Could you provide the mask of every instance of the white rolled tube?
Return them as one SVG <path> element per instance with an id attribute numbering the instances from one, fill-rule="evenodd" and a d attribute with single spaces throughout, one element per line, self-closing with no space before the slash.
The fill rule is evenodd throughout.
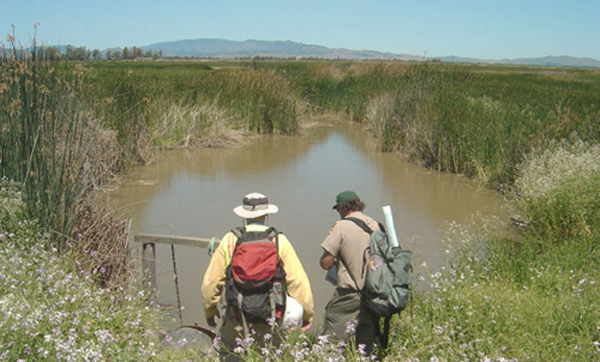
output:
<path id="1" fill-rule="evenodd" d="M 389 236 L 392 247 L 398 247 L 399 245 L 393 219 L 392 211 L 390 206 L 388 205 L 382 207 L 385 219 L 388 235 Z"/>

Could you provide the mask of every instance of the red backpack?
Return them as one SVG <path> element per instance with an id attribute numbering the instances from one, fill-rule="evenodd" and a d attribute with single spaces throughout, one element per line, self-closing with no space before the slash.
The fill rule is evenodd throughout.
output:
<path id="1" fill-rule="evenodd" d="M 278 252 L 278 232 L 272 226 L 264 231 L 247 231 L 244 226 L 231 230 L 238 238 L 226 271 L 226 299 L 229 306 L 233 306 L 237 312 L 236 316 L 242 315 L 248 323 L 268 323 L 269 318 L 277 323 L 284 314 L 286 297 L 285 282 L 285 274 Z"/>

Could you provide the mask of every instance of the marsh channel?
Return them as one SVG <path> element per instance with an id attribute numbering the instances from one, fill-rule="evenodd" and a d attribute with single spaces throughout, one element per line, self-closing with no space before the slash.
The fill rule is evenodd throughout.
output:
<path id="1" fill-rule="evenodd" d="M 279 206 L 279 213 L 269 216 L 269 223 L 288 236 L 310 279 L 315 305 L 314 331 L 321 324 L 324 308 L 335 288 L 324 279 L 325 271 L 320 268 L 321 243 L 339 216 L 332 208 L 337 193 L 346 190 L 355 190 L 366 204 L 365 213 L 384 223 L 382 206 L 391 205 L 395 227 L 401 246 L 412 250 L 416 290 L 426 290 L 426 283 L 421 277 L 443 265 L 445 249 L 443 242 L 444 229 L 450 222 L 467 223 L 475 213 L 504 218 L 504 201 L 497 193 L 486 188 L 480 183 L 458 175 L 437 172 L 409 163 L 398 154 L 379 152 L 377 142 L 360 125 L 340 122 L 324 124 L 309 128 L 300 136 L 264 135 L 246 145 L 230 148 L 210 148 L 162 151 L 155 164 L 135 169 L 110 196 L 111 204 L 132 218 L 133 232 L 221 239 L 228 230 L 244 222 L 231 211 L 242 202 L 243 195 L 257 191 L 268 196 L 270 202 Z M 209 261 L 206 249 L 178 246 L 174 250 L 183 324 L 206 324 L 201 303 L 201 282 Z M 173 306 L 174 323 L 178 323 L 178 306 L 171 246 L 157 245 L 157 297 L 159 304 Z"/>

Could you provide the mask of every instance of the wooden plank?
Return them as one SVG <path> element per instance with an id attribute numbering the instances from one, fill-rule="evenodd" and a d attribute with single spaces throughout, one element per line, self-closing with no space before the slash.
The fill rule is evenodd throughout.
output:
<path id="1" fill-rule="evenodd" d="M 134 241 L 136 242 L 145 243 L 168 244 L 187 246 L 207 248 L 209 244 L 211 239 L 179 236 L 171 235 L 140 234 L 135 234 Z"/>

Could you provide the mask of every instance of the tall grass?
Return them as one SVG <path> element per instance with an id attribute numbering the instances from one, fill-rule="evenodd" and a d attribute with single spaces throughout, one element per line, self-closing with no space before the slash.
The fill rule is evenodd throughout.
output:
<path id="1" fill-rule="evenodd" d="M 214 102 L 209 104 L 197 103 L 173 102 L 172 100 L 156 100 L 150 107 L 150 112 L 155 118 L 151 119 L 149 133 L 153 140 L 153 144 L 161 148 L 215 147 L 226 147 L 237 144 L 242 144 L 248 137 L 244 131 L 231 129 L 232 119 L 231 112 L 221 108 Z"/>
<path id="2" fill-rule="evenodd" d="M 510 185 L 516 177 L 516 165 L 521 162 L 523 154 L 548 139 L 561 139 L 576 131 L 583 140 L 600 140 L 599 128 L 594 126 L 600 118 L 599 94 L 600 84 L 575 80 L 557 80 L 542 76 L 491 74 L 475 73 L 467 67 L 437 67 L 425 64 L 417 66 L 415 71 L 393 89 L 372 95 L 369 101 L 366 121 L 381 140 L 383 150 L 388 151 L 398 150 L 407 154 L 417 161 L 439 170 L 474 176 L 489 182 L 491 186 L 498 187 Z"/>
<path id="3" fill-rule="evenodd" d="M 102 149 L 109 146 L 111 139 L 106 137 L 97 120 L 74 96 L 81 90 L 85 69 L 42 59 L 37 56 L 35 47 L 30 54 L 13 45 L 13 51 L 0 59 L 0 80 L 2 97 L 0 99 L 0 175 L 21 182 L 30 215 L 38 219 L 44 228 L 53 230 L 59 250 L 63 247 L 73 228 L 73 214 L 78 201 L 97 186 L 99 176 L 106 166 L 102 159 L 91 159 L 91 155 L 103 156 Z"/>
<path id="4" fill-rule="evenodd" d="M 201 91 L 204 97 L 215 100 L 220 107 L 229 111 L 235 118 L 235 127 L 258 133 L 276 133 L 293 135 L 298 132 L 301 118 L 304 114 L 306 105 L 295 86 L 286 78 L 272 70 L 256 67 L 258 68 L 244 68 L 215 73 L 203 83 Z"/>
<path id="5" fill-rule="evenodd" d="M 75 64 L 50 60 L 38 56 L 35 46 L 31 53 L 18 48 L 13 43 L 13 51 L 0 59 L 0 84 L 2 96 L 0 102 L 0 176 L 20 182 L 28 218 L 35 219 L 43 230 L 50 232 L 50 237 L 44 239 L 47 248 L 54 248 L 67 254 L 73 254 L 81 259 L 79 266 L 82 270 L 93 272 L 102 269 L 105 273 L 95 273 L 94 278 L 101 286 L 111 286 L 128 273 L 130 266 L 126 257 L 127 223 L 97 201 L 96 195 L 107 182 L 121 169 L 121 146 L 115 131 L 105 129 L 101 120 L 92 109 L 88 100 L 82 96 L 86 93 L 85 84 L 88 70 Z M 91 253 L 98 254 L 96 258 L 88 258 Z"/>
<path id="6" fill-rule="evenodd" d="M 121 153 L 117 159 L 120 163 L 118 167 L 119 171 L 126 171 L 131 165 L 148 163 L 152 161 L 154 155 L 148 130 L 149 126 L 149 108 L 155 95 L 152 88 L 140 83 L 140 76 L 134 72 L 121 69 L 117 75 L 104 80 L 103 88 L 90 84 L 86 89 L 85 96 L 94 107 L 94 112 L 101 117 L 103 128 L 114 131 Z"/>
<path id="7" fill-rule="evenodd" d="M 292 73 L 295 81 L 302 85 L 303 91 L 310 103 L 318 112 L 329 113 L 340 113 L 352 121 L 362 122 L 366 119 L 368 101 L 373 97 L 395 88 L 395 85 L 406 79 L 406 73 L 410 71 L 410 67 L 405 64 L 387 63 L 380 62 L 376 63 L 361 63 L 336 62 L 330 63 L 305 64 L 304 74 L 298 70 Z"/>
<path id="8" fill-rule="evenodd" d="M 192 62 L 186 65 L 177 63 L 173 65 L 174 69 L 164 68 L 160 66 L 144 67 L 137 65 L 123 64 L 121 70 L 133 80 L 130 85 L 136 89 L 124 84 L 125 77 L 117 77 L 118 70 L 102 66 L 92 71 L 96 76 L 96 88 L 92 92 L 108 99 L 114 107 L 121 105 L 123 109 L 116 109 L 112 117 L 115 123 L 112 127 L 120 127 L 123 123 L 123 115 L 140 106 L 145 108 L 132 113 L 145 118 L 145 123 L 152 129 L 156 129 L 164 111 L 171 104 L 177 104 L 180 108 L 193 109 L 219 109 L 218 112 L 227 113 L 227 128 L 237 130 L 244 130 L 255 133 L 297 134 L 299 128 L 300 120 L 306 112 L 306 102 L 295 85 L 282 75 L 260 66 L 254 67 L 250 64 L 239 66 L 230 64 L 224 69 L 214 69 L 206 65 Z M 122 98 L 121 94 L 133 99 Z M 178 131 L 173 130 L 175 139 Z M 162 109 L 155 105 L 161 104 Z"/>

